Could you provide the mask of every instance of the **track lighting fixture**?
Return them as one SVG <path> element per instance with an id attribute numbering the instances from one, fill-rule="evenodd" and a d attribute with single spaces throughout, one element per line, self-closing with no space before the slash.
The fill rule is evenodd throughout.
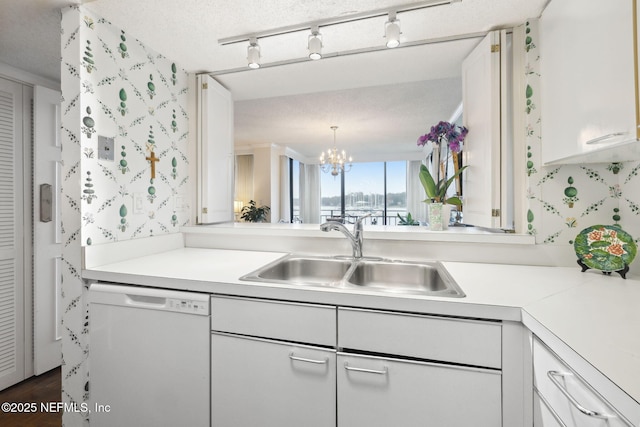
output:
<path id="1" fill-rule="evenodd" d="M 322 36 L 319 32 L 319 30 L 317 26 L 311 28 L 311 35 L 309 35 L 308 42 L 309 58 L 312 60 L 318 60 L 322 58 Z"/>
<path id="2" fill-rule="evenodd" d="M 252 69 L 256 69 L 260 67 L 260 47 L 257 42 L 257 38 L 250 38 L 250 43 L 247 49 L 247 55 L 248 67 Z"/>
<path id="3" fill-rule="evenodd" d="M 394 48 L 400 46 L 400 33 L 401 35 L 400 26 L 400 22 L 396 18 L 396 13 L 390 11 L 388 20 L 385 24 L 385 30 L 386 46 L 389 48 Z"/>
<path id="4" fill-rule="evenodd" d="M 270 29 L 262 31 L 219 39 L 218 43 L 222 45 L 249 42 L 247 57 L 249 68 L 260 68 L 260 47 L 257 40 L 265 38 L 307 31 L 312 31 L 308 38 L 308 57 L 313 60 L 320 60 L 323 56 L 322 52 L 323 44 L 319 28 L 351 23 L 364 20 L 389 16 L 385 24 L 385 29 L 386 48 L 396 48 L 401 44 L 400 38 L 401 34 L 400 22 L 396 17 L 396 13 L 404 13 L 463 2 L 460 0 L 422 0 L 395 6 L 394 10 L 384 9 L 377 9 L 349 14 L 308 22 Z M 329 52 L 324 56 L 331 56 L 369 52 L 375 50 L 383 50 L 385 47 L 380 45 L 375 47 L 357 48 L 344 52 Z M 271 66 L 275 64 L 280 65 L 306 60 L 302 58 L 297 58 L 292 60 L 279 61 L 272 64 L 264 64 Z M 423 44 L 433 42 L 430 40 L 422 40 L 417 42 L 413 40 L 409 45 Z"/>

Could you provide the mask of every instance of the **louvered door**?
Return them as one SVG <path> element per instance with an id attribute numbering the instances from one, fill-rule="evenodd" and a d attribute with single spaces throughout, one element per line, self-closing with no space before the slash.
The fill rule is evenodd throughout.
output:
<path id="1" fill-rule="evenodd" d="M 24 259 L 23 250 L 24 189 L 23 168 L 23 88 L 20 84 L 0 79 L 0 390 L 16 383 L 24 379 L 24 322 L 23 309 L 24 305 L 23 278 Z"/>

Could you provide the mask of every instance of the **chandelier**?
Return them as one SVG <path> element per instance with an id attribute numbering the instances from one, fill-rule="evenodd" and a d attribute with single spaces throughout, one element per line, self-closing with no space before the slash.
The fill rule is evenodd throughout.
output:
<path id="1" fill-rule="evenodd" d="M 348 172 L 352 166 L 352 159 L 350 156 L 347 161 L 346 153 L 343 149 L 341 153 L 339 153 L 336 147 L 336 131 L 339 126 L 330 126 L 334 134 L 333 143 L 333 147 L 326 152 L 322 152 L 320 159 L 321 170 L 326 173 L 331 172 L 331 175 L 335 177 L 342 172 Z M 347 162 L 348 160 L 348 164 L 344 164 Z"/>

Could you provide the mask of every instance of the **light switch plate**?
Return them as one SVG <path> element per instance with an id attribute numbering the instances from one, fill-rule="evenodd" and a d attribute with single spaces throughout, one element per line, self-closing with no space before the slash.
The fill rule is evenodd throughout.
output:
<path id="1" fill-rule="evenodd" d="M 114 137 L 109 137 L 98 135 L 98 159 L 103 160 L 114 161 Z"/>
<path id="2" fill-rule="evenodd" d="M 143 214 L 144 212 L 144 197 L 142 193 L 133 193 L 133 214 L 136 215 Z"/>
<path id="3" fill-rule="evenodd" d="M 175 210 L 181 212 L 185 210 L 185 201 L 184 197 L 180 195 L 176 195 L 175 198 Z"/>

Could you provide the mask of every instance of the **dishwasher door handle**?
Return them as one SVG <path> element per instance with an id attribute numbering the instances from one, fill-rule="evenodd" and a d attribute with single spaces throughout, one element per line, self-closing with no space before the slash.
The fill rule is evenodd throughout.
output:
<path id="1" fill-rule="evenodd" d="M 166 307 L 167 303 L 167 298 L 163 297 L 154 296 L 146 295 L 139 295 L 126 293 L 125 296 L 126 299 L 125 302 L 127 306 L 147 307 L 151 307 L 160 308 Z"/>

